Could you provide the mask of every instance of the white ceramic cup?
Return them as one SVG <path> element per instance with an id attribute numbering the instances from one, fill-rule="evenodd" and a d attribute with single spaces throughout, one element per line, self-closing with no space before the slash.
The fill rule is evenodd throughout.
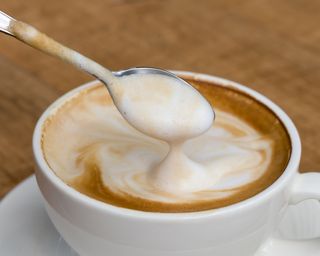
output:
<path id="1" fill-rule="evenodd" d="M 180 76 L 213 83 L 223 86 L 232 87 L 249 95 L 266 106 L 276 114 L 283 123 L 291 139 L 292 151 L 290 160 L 283 174 L 268 188 L 251 198 L 223 208 L 191 213 L 152 213 L 117 207 L 92 199 L 68 186 L 52 172 L 45 160 L 41 146 L 41 136 L 43 123 L 63 102 L 79 91 L 94 85 L 96 81 L 81 86 L 64 95 L 55 102 L 43 113 L 36 126 L 33 138 L 33 149 L 36 165 L 36 178 L 45 202 L 46 209 L 51 220 L 66 242 L 82 256 L 125 256 L 129 255 L 140 256 L 246 256 L 253 255 L 273 234 L 288 204 L 294 204 L 306 199 L 320 199 L 320 173 L 313 173 L 299 174 L 298 170 L 301 153 L 301 146 L 298 132 L 289 117 L 276 105 L 268 99 L 255 91 L 237 83 L 213 76 L 187 72 L 175 72 Z"/>

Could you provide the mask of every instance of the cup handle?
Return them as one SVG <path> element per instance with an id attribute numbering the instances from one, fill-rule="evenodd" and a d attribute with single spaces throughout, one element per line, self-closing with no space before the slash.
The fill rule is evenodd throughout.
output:
<path id="1" fill-rule="evenodd" d="M 296 204 L 302 201 L 309 199 L 316 199 L 320 200 L 320 173 L 314 172 L 310 172 L 308 173 L 298 174 L 294 181 L 293 187 L 291 193 L 289 204 Z"/>
<path id="2" fill-rule="evenodd" d="M 293 182 L 292 190 L 290 192 L 290 197 L 289 204 L 294 205 L 305 200 L 312 199 L 320 200 L 320 173 L 314 172 L 309 172 L 307 173 L 298 173 Z M 256 256 L 262 256 L 269 255 L 268 253 L 271 251 L 275 244 L 279 243 L 279 241 L 290 241 L 283 238 L 278 237 L 275 232 L 267 241 L 263 244 L 255 255 Z M 312 239 L 318 237 L 312 237 L 314 238 L 306 239 L 311 241 Z"/>

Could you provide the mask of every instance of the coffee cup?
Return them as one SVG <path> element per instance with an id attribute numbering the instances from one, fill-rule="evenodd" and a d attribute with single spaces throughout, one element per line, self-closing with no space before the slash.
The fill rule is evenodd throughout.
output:
<path id="1" fill-rule="evenodd" d="M 188 72 L 174 72 L 183 78 L 210 83 L 223 87 L 231 88 L 251 97 L 274 113 L 284 126 L 289 137 L 291 146 L 290 158 L 281 176 L 267 188 L 252 197 L 224 207 L 200 211 L 172 213 L 151 212 L 131 209 L 120 207 L 93 199 L 77 191 L 65 183 L 52 171 L 45 158 L 42 146 L 44 122 L 53 115 L 59 106 L 74 95 L 95 85 L 95 81 L 81 86 L 62 96 L 47 109 L 40 118 L 35 129 L 33 139 L 33 149 L 36 165 L 36 176 L 39 187 L 44 199 L 44 203 L 48 214 L 56 228 L 67 243 L 81 255 L 110 255 L 169 256 L 173 255 L 186 256 L 196 255 L 200 256 L 211 255 L 227 256 L 234 255 L 245 256 L 252 255 L 271 239 L 288 205 L 297 203 L 307 199 L 320 199 L 320 173 L 308 173 L 302 174 L 298 172 L 301 155 L 301 145 L 299 135 L 293 123 L 284 111 L 267 98 L 255 91 L 237 83 L 224 79 L 208 75 Z"/>

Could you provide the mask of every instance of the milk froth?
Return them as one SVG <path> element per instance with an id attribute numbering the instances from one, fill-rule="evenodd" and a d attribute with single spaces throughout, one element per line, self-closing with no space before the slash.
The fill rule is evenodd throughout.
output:
<path id="1" fill-rule="evenodd" d="M 121 113 L 130 124 L 146 135 L 169 142 L 182 142 L 187 139 L 200 135 L 211 127 L 214 117 L 214 113 L 211 106 L 207 101 L 196 89 L 177 79 L 165 75 L 155 74 L 134 74 L 118 78 L 118 80 L 114 86 L 115 94 L 112 100 L 116 101 L 116 105 Z"/>

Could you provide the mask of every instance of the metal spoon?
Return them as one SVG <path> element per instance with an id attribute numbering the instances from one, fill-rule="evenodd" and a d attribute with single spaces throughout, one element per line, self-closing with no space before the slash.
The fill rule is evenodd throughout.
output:
<path id="1" fill-rule="evenodd" d="M 155 74 L 167 76 L 176 79 L 184 86 L 191 87 L 198 95 L 206 101 L 201 94 L 188 83 L 172 73 L 165 70 L 150 67 L 136 68 L 132 68 L 116 72 L 112 72 L 94 61 L 71 49 L 59 43 L 26 23 L 19 21 L 0 11 L 0 31 L 15 37 L 27 44 L 52 56 L 57 57 L 83 70 L 97 78 L 105 84 L 112 98 L 114 103 L 124 118 L 132 124 L 123 114 L 119 102 L 121 91 L 119 85 L 119 78 L 125 76 L 136 74 Z M 212 113 L 213 119 L 214 117 L 214 113 Z"/>
<path id="2" fill-rule="evenodd" d="M 116 72 L 112 72 L 94 61 L 71 49 L 61 44 L 35 29 L 34 27 L 23 22 L 19 21 L 0 11 L 0 31 L 12 36 L 13 36 L 29 45 L 50 55 L 61 58 L 63 60 L 87 72 L 103 82 L 112 94 L 112 90 L 109 88 L 115 78 L 135 74 L 156 74 L 165 75 L 176 79 L 188 86 L 192 86 L 191 85 L 174 74 L 165 70 L 151 67 L 146 67 L 132 68 Z M 27 31 L 34 34 L 28 36 L 24 34 Z M 84 66 L 84 62 L 90 63 L 90 65 Z"/>

